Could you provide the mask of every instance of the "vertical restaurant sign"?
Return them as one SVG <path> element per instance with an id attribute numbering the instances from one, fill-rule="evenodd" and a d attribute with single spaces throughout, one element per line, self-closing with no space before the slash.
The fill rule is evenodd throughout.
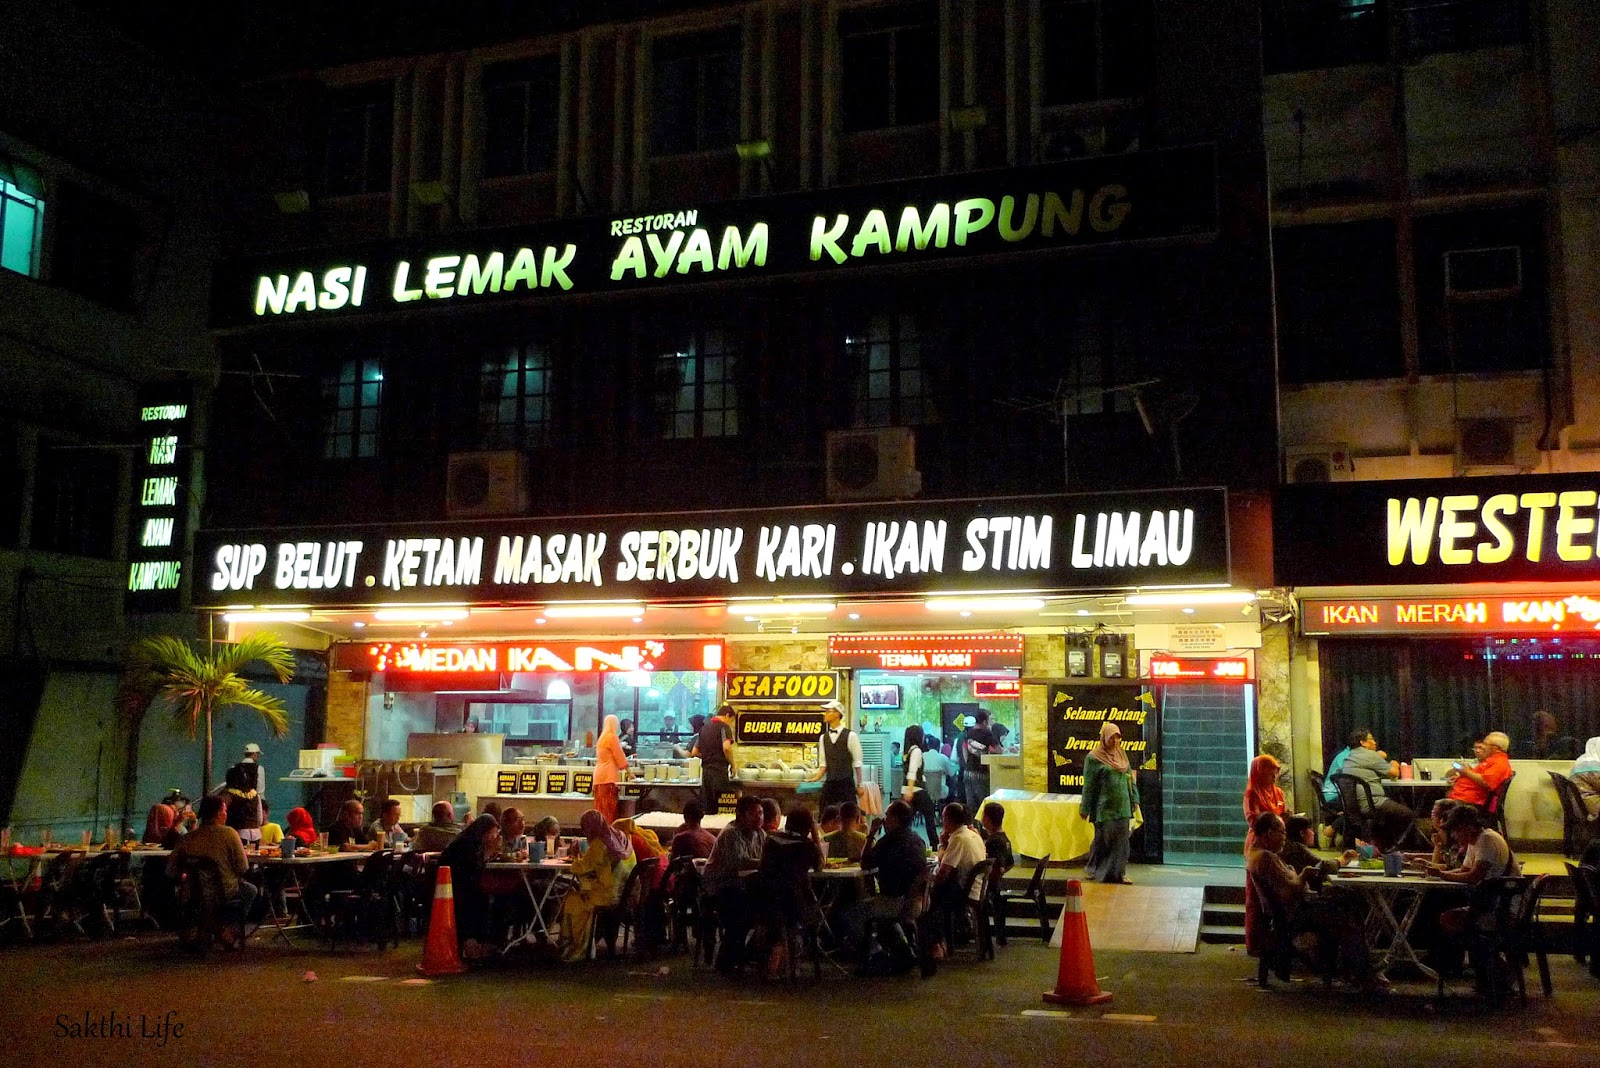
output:
<path id="1" fill-rule="evenodd" d="M 1085 760 L 1099 742 L 1101 724 L 1108 719 L 1119 726 L 1130 764 L 1136 770 L 1144 767 L 1153 754 L 1147 753 L 1145 723 L 1155 712 L 1155 700 L 1148 687 L 1140 685 L 1092 685 L 1072 683 L 1051 683 L 1047 689 L 1047 791 L 1053 793 L 1076 794 L 1082 792 Z"/>
<path id="2" fill-rule="evenodd" d="M 376 313 L 578 294 L 627 292 L 664 286 L 848 270 L 1212 234 L 1217 226 L 1216 161 L 1212 146 L 1193 146 L 751 199 L 622 217 L 597 217 L 261 257 L 226 264 L 215 273 L 212 325 L 230 327 L 285 321 L 322 321 Z"/>
<path id="3" fill-rule="evenodd" d="M 128 570 L 125 594 L 127 609 L 132 612 L 160 612 L 180 610 L 186 535 L 190 460 L 192 391 L 187 384 L 168 384 L 142 388 L 138 395 L 138 435 L 129 514 Z"/>

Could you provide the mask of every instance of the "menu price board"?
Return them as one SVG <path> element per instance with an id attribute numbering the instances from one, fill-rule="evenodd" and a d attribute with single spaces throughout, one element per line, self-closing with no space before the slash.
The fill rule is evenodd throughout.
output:
<path id="1" fill-rule="evenodd" d="M 525 770 L 518 772 L 518 792 L 532 794 L 540 792 L 540 773 L 536 770 L 531 771 Z"/>
<path id="2" fill-rule="evenodd" d="M 1052 793 L 1074 794 L 1082 792 L 1085 762 L 1089 752 L 1099 744 L 1101 724 L 1107 720 L 1115 722 L 1121 730 L 1124 750 L 1133 769 L 1143 768 L 1155 755 L 1147 751 L 1155 733 L 1156 700 L 1147 685 L 1093 685 L 1074 683 L 1052 683 L 1047 688 L 1047 790 Z"/>
<path id="3" fill-rule="evenodd" d="M 571 792 L 582 794 L 593 794 L 594 773 L 586 771 L 573 772 L 573 779 Z"/>
<path id="4" fill-rule="evenodd" d="M 558 794 L 566 793 L 570 774 L 566 771 L 550 771 L 546 773 L 545 786 L 545 793 Z"/>
<path id="5" fill-rule="evenodd" d="M 735 814 L 738 800 L 740 795 L 737 790 L 722 790 L 717 797 L 717 814 L 730 815 Z"/>
<path id="6" fill-rule="evenodd" d="M 735 729 L 735 741 L 742 745 L 790 745 L 815 744 L 824 727 L 824 713 L 820 710 L 774 711 L 746 711 L 738 713 Z"/>
<path id="7" fill-rule="evenodd" d="M 496 793 L 501 795 L 518 793 L 518 773 L 514 771 L 498 771 L 496 775 Z"/>

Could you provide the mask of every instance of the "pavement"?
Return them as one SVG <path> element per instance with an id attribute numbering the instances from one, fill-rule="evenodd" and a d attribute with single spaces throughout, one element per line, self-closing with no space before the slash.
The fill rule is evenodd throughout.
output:
<path id="1" fill-rule="evenodd" d="M 1097 972 L 1114 1001 L 1089 1008 L 1054 1010 L 1039 995 L 1054 984 L 1058 954 L 1032 940 L 1013 941 L 986 964 L 960 953 L 931 978 L 860 979 L 830 971 L 819 984 L 723 978 L 682 956 L 573 965 L 515 963 L 416 984 L 419 940 L 389 951 L 297 949 L 256 942 L 239 953 L 192 956 L 161 935 L 0 949 L 0 1064 L 93 1066 L 145 1064 L 406 1066 L 590 1065 L 707 1066 L 1035 1065 L 1084 1061 L 1095 1066 L 1390 1065 L 1417 1059 L 1488 1066 L 1593 1065 L 1600 1061 L 1600 983 L 1569 957 L 1551 958 L 1556 995 L 1546 1001 L 1530 968 L 1530 1002 L 1493 1011 L 1461 986 L 1436 1005 L 1431 985 L 1401 982 L 1373 996 L 1310 981 L 1256 989 L 1253 961 L 1235 947 L 1202 945 L 1196 954 L 1097 952 Z"/>

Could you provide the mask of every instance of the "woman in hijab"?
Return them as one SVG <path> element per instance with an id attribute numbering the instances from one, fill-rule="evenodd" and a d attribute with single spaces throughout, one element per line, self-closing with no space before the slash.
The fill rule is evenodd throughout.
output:
<path id="1" fill-rule="evenodd" d="M 611 826 L 598 810 L 590 809 L 580 819 L 580 830 L 587 842 L 587 848 L 572 864 L 569 873 L 577 882 L 563 899 L 560 918 L 561 957 L 568 961 L 582 960 L 586 955 L 593 930 L 596 910 L 616 906 L 622 888 L 635 862 L 628 834 Z M 616 718 L 610 717 L 607 725 L 614 725 Z"/>
<path id="2" fill-rule="evenodd" d="M 1584 753 L 1574 763 L 1569 777 L 1578 790 L 1589 817 L 1593 819 L 1600 815 L 1600 737 L 1592 737 L 1587 741 Z"/>
<path id="3" fill-rule="evenodd" d="M 596 766 L 593 784 L 593 794 L 596 808 L 608 825 L 617 819 L 620 780 L 628 762 L 619 735 L 619 719 L 612 714 L 605 718 L 602 732 L 596 743 Z"/>
<path id="4" fill-rule="evenodd" d="M 147 821 L 141 841 L 148 844 L 162 844 L 177 822 L 178 814 L 186 803 L 181 794 L 175 791 L 170 793 L 160 802 L 152 806 L 147 815 Z"/>
<path id="5" fill-rule="evenodd" d="M 635 820 L 626 817 L 613 822 L 613 828 L 627 835 L 636 862 L 660 857 L 660 862 L 656 868 L 648 889 L 653 892 L 664 872 L 668 850 L 659 842 L 659 837 L 654 830 L 638 826 Z"/>
<path id="6" fill-rule="evenodd" d="M 286 818 L 287 822 L 286 836 L 292 836 L 298 840 L 299 846 L 306 847 L 314 845 L 317 840 L 317 834 L 312 817 L 308 810 L 302 807 L 297 807 L 289 811 Z"/>
<path id="7" fill-rule="evenodd" d="M 1085 875 L 1105 883 L 1131 883 L 1126 876 L 1131 819 L 1140 801 L 1134 774 L 1122 745 L 1120 728 L 1110 719 L 1101 723 L 1100 743 L 1091 750 L 1084 764 L 1084 782 L 1079 815 L 1095 824 L 1094 836 L 1085 867 Z"/>
<path id="8" fill-rule="evenodd" d="M 488 953 L 486 945 L 490 923 L 489 896 L 480 884 L 487 862 L 498 859 L 501 848 L 501 832 L 499 823 L 494 816 L 485 813 L 480 815 L 440 853 L 439 867 L 450 867 L 457 935 L 464 959 L 480 959 Z"/>
<path id="9" fill-rule="evenodd" d="M 1258 816 L 1266 812 L 1272 812 L 1282 817 L 1285 813 L 1284 791 L 1276 784 L 1282 765 L 1269 754 L 1261 754 L 1252 761 L 1243 798 L 1243 809 L 1247 830 L 1244 853 L 1248 856 L 1254 847 L 1254 832 L 1250 829 Z M 1259 956 L 1261 940 L 1265 935 L 1261 929 L 1262 919 L 1255 900 L 1253 880 L 1247 878 L 1245 886 L 1245 935 L 1247 954 Z"/>

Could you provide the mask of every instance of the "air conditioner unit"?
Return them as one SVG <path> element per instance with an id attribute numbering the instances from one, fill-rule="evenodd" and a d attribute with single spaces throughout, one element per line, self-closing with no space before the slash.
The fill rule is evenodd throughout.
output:
<path id="1" fill-rule="evenodd" d="M 826 444 L 826 487 L 829 500 L 897 499 L 915 496 L 921 491 L 921 475 L 915 468 L 915 439 L 913 429 L 904 427 L 882 427 L 829 432 Z"/>
<path id="2" fill-rule="evenodd" d="M 1514 473 L 1532 470 L 1538 465 L 1539 460 L 1533 420 L 1507 417 L 1460 418 L 1456 422 L 1456 470 L 1464 474 Z"/>
<path id="3" fill-rule="evenodd" d="M 1453 301 L 1501 300 L 1518 298 L 1522 292 L 1522 270 L 1521 249 L 1516 246 L 1501 246 L 1448 251 L 1444 253 L 1445 287 L 1447 298 Z"/>
<path id="4" fill-rule="evenodd" d="M 510 516 L 526 513 L 528 505 L 526 458 L 523 453 L 512 450 L 455 453 L 449 456 L 447 483 L 447 514 L 452 518 Z"/>
<path id="5" fill-rule="evenodd" d="M 1290 447 L 1285 450 L 1287 481 L 1292 484 L 1346 481 L 1354 478 L 1354 463 L 1349 446 L 1345 444 L 1318 444 Z"/>

